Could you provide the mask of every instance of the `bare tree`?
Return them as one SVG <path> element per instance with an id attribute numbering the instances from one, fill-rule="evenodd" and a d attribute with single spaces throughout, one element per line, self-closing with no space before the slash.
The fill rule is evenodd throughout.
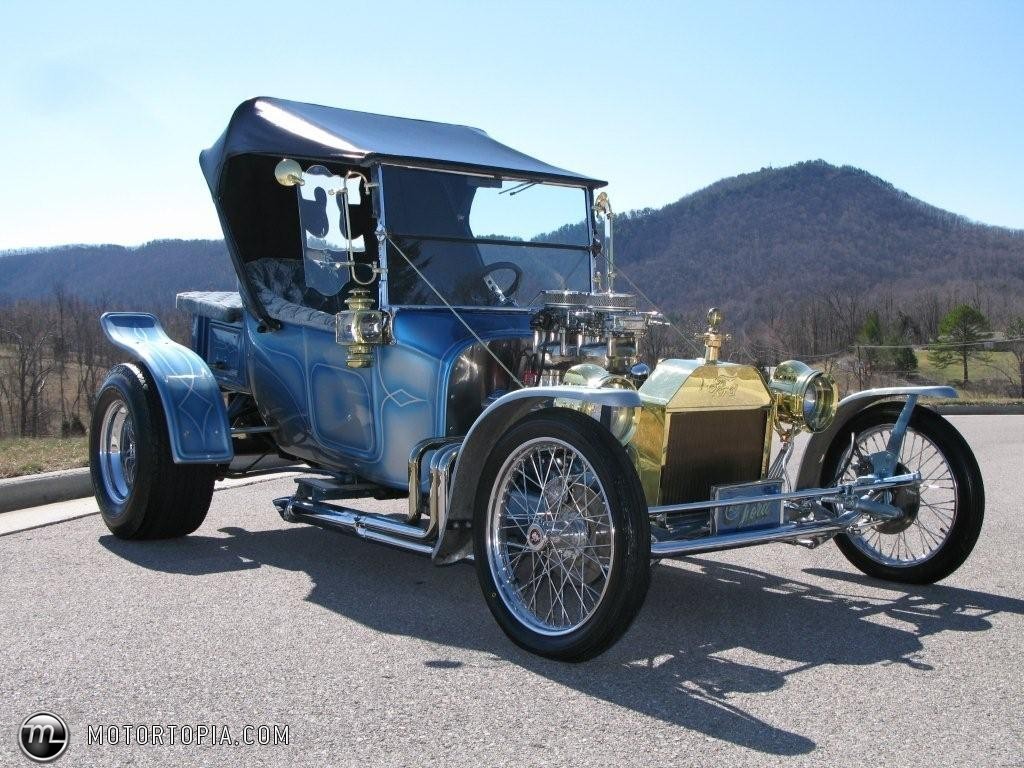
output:
<path id="1" fill-rule="evenodd" d="M 53 292 L 56 315 L 56 332 L 53 338 L 52 356 L 54 361 L 58 382 L 58 388 L 60 415 L 60 427 L 62 436 L 67 436 L 69 421 L 66 405 L 65 383 L 67 376 L 67 338 L 65 324 L 65 318 L 68 301 L 68 297 L 63 285 L 59 283 L 54 288 Z"/>
<path id="2" fill-rule="evenodd" d="M 6 312 L 0 330 L 0 343 L 8 344 L 9 354 L 3 361 L 4 367 L 0 376 L 5 380 L 4 391 L 13 430 L 22 436 L 38 436 L 46 433 L 47 405 L 43 398 L 43 391 L 54 364 L 50 351 L 55 331 L 52 316 L 42 305 L 28 302 L 20 302 Z"/>
<path id="3" fill-rule="evenodd" d="M 74 398 L 69 411 L 87 418 L 97 390 L 107 369 L 113 364 L 112 348 L 104 337 L 98 321 L 97 306 L 76 299 L 72 304 L 68 328 L 70 353 L 76 373 Z"/>
<path id="4" fill-rule="evenodd" d="M 1013 356 L 1017 364 L 1017 371 L 1020 397 L 1024 398 L 1024 317 L 1017 317 L 1007 325 L 1005 333 L 1007 341 L 1006 348 Z"/>
<path id="5" fill-rule="evenodd" d="M 676 334 L 668 325 L 652 324 L 649 328 L 644 340 L 642 357 L 652 368 L 657 365 L 658 361 L 669 356 L 669 352 L 676 339 Z"/>
<path id="6" fill-rule="evenodd" d="M 1013 363 L 1012 367 L 990 358 L 987 362 L 987 367 L 998 372 L 1008 379 L 1011 386 L 1017 393 L 1019 397 L 1024 398 L 1024 316 L 1018 316 L 1009 322 L 1005 327 L 1005 341 L 996 344 L 999 350 L 1009 352 Z"/>
<path id="7" fill-rule="evenodd" d="M 851 290 L 837 290 L 830 291 L 825 297 L 825 304 L 831 312 L 838 327 L 845 344 L 850 344 L 856 337 L 863 323 L 863 311 L 862 306 L 864 297 L 862 292 Z"/>

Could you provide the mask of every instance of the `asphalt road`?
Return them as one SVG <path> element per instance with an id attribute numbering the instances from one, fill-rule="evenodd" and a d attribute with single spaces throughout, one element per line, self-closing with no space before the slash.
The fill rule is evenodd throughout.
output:
<path id="1" fill-rule="evenodd" d="M 471 567 L 435 568 L 426 560 L 338 534 L 282 522 L 269 501 L 293 485 L 283 479 L 217 492 L 207 523 L 191 538 L 172 542 L 127 543 L 112 538 L 96 515 L 0 537 L 0 765 L 29 765 L 13 741 L 21 719 L 41 708 L 61 714 L 71 729 L 71 746 L 58 765 L 268 765 L 525 766 L 548 765 L 898 765 L 903 766 L 1024 765 L 1024 573 L 1019 543 L 1024 537 L 1024 416 L 953 417 L 979 456 L 988 493 L 987 523 L 974 554 L 960 571 L 938 586 L 908 588 L 862 578 L 830 544 L 812 552 L 782 544 L 659 565 L 644 610 L 623 640 L 598 660 L 574 667 L 531 657 L 509 644 L 486 610 Z M 227 724 L 236 738 L 245 724 L 288 724 L 289 746 L 86 745 L 87 725 L 131 724 Z"/>

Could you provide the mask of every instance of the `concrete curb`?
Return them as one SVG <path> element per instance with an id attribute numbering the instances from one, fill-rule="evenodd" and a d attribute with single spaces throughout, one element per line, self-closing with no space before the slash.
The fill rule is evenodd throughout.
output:
<path id="1" fill-rule="evenodd" d="M 89 468 L 80 468 L 4 479 L 0 479 L 0 514 L 30 508 L 92 496 L 94 492 Z M 261 473 L 283 472 L 296 467 L 295 463 L 275 457 L 266 457 L 253 466 L 251 457 L 243 455 L 232 461 L 231 468 L 237 470 L 244 468 L 257 470 L 251 477 L 259 477 Z"/>
<path id="2" fill-rule="evenodd" d="M 1019 415 L 1024 414 L 1024 404 L 1000 405 L 972 404 L 962 404 L 949 403 L 932 406 L 936 411 L 946 416 L 963 415 Z"/>
<path id="3" fill-rule="evenodd" d="M 37 474 L 0 480 L 0 513 L 91 496 L 93 491 L 89 468 L 82 468 Z"/>
<path id="4" fill-rule="evenodd" d="M 93 516 L 100 514 L 96 500 L 90 497 L 69 500 L 40 506 L 9 511 L 0 515 L 0 537 L 14 534 Z M 262 474 L 258 476 L 223 480 L 216 483 L 214 492 L 229 490 L 245 486 L 299 476 L 299 472 L 282 471 L 282 472 Z"/>

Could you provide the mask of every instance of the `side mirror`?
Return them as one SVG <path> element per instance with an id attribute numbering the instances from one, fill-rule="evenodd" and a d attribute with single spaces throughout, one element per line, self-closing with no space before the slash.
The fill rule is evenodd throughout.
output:
<path id="1" fill-rule="evenodd" d="M 275 168 L 275 176 L 278 183 L 284 186 L 289 187 L 303 184 L 303 172 L 301 166 L 297 161 L 289 159 L 282 159 Z"/>

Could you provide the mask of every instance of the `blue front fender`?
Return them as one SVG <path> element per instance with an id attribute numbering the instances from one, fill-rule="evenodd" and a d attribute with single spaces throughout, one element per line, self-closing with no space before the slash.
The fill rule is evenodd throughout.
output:
<path id="1" fill-rule="evenodd" d="M 605 406 L 635 408 L 643 404 L 637 390 L 586 387 L 561 385 L 557 386 L 523 388 L 504 395 L 487 407 L 468 432 L 460 448 L 450 484 L 451 492 L 446 517 L 433 553 L 434 564 L 449 564 L 468 557 L 472 552 L 472 541 L 467 527 L 458 524 L 472 522 L 479 481 L 486 462 L 498 438 L 513 424 L 537 407 L 555 405 L 561 400 L 575 400 L 595 403 Z M 449 530 L 450 523 L 455 523 L 454 529 Z"/>
<path id="2" fill-rule="evenodd" d="M 172 458 L 175 463 L 229 463 L 233 457 L 233 449 L 226 409 L 217 382 L 205 361 L 191 350 L 171 340 L 165 333 L 156 317 L 147 313 L 112 312 L 102 315 L 100 322 L 106 336 L 116 346 L 125 350 L 146 367 L 161 399 L 167 423 Z"/>

